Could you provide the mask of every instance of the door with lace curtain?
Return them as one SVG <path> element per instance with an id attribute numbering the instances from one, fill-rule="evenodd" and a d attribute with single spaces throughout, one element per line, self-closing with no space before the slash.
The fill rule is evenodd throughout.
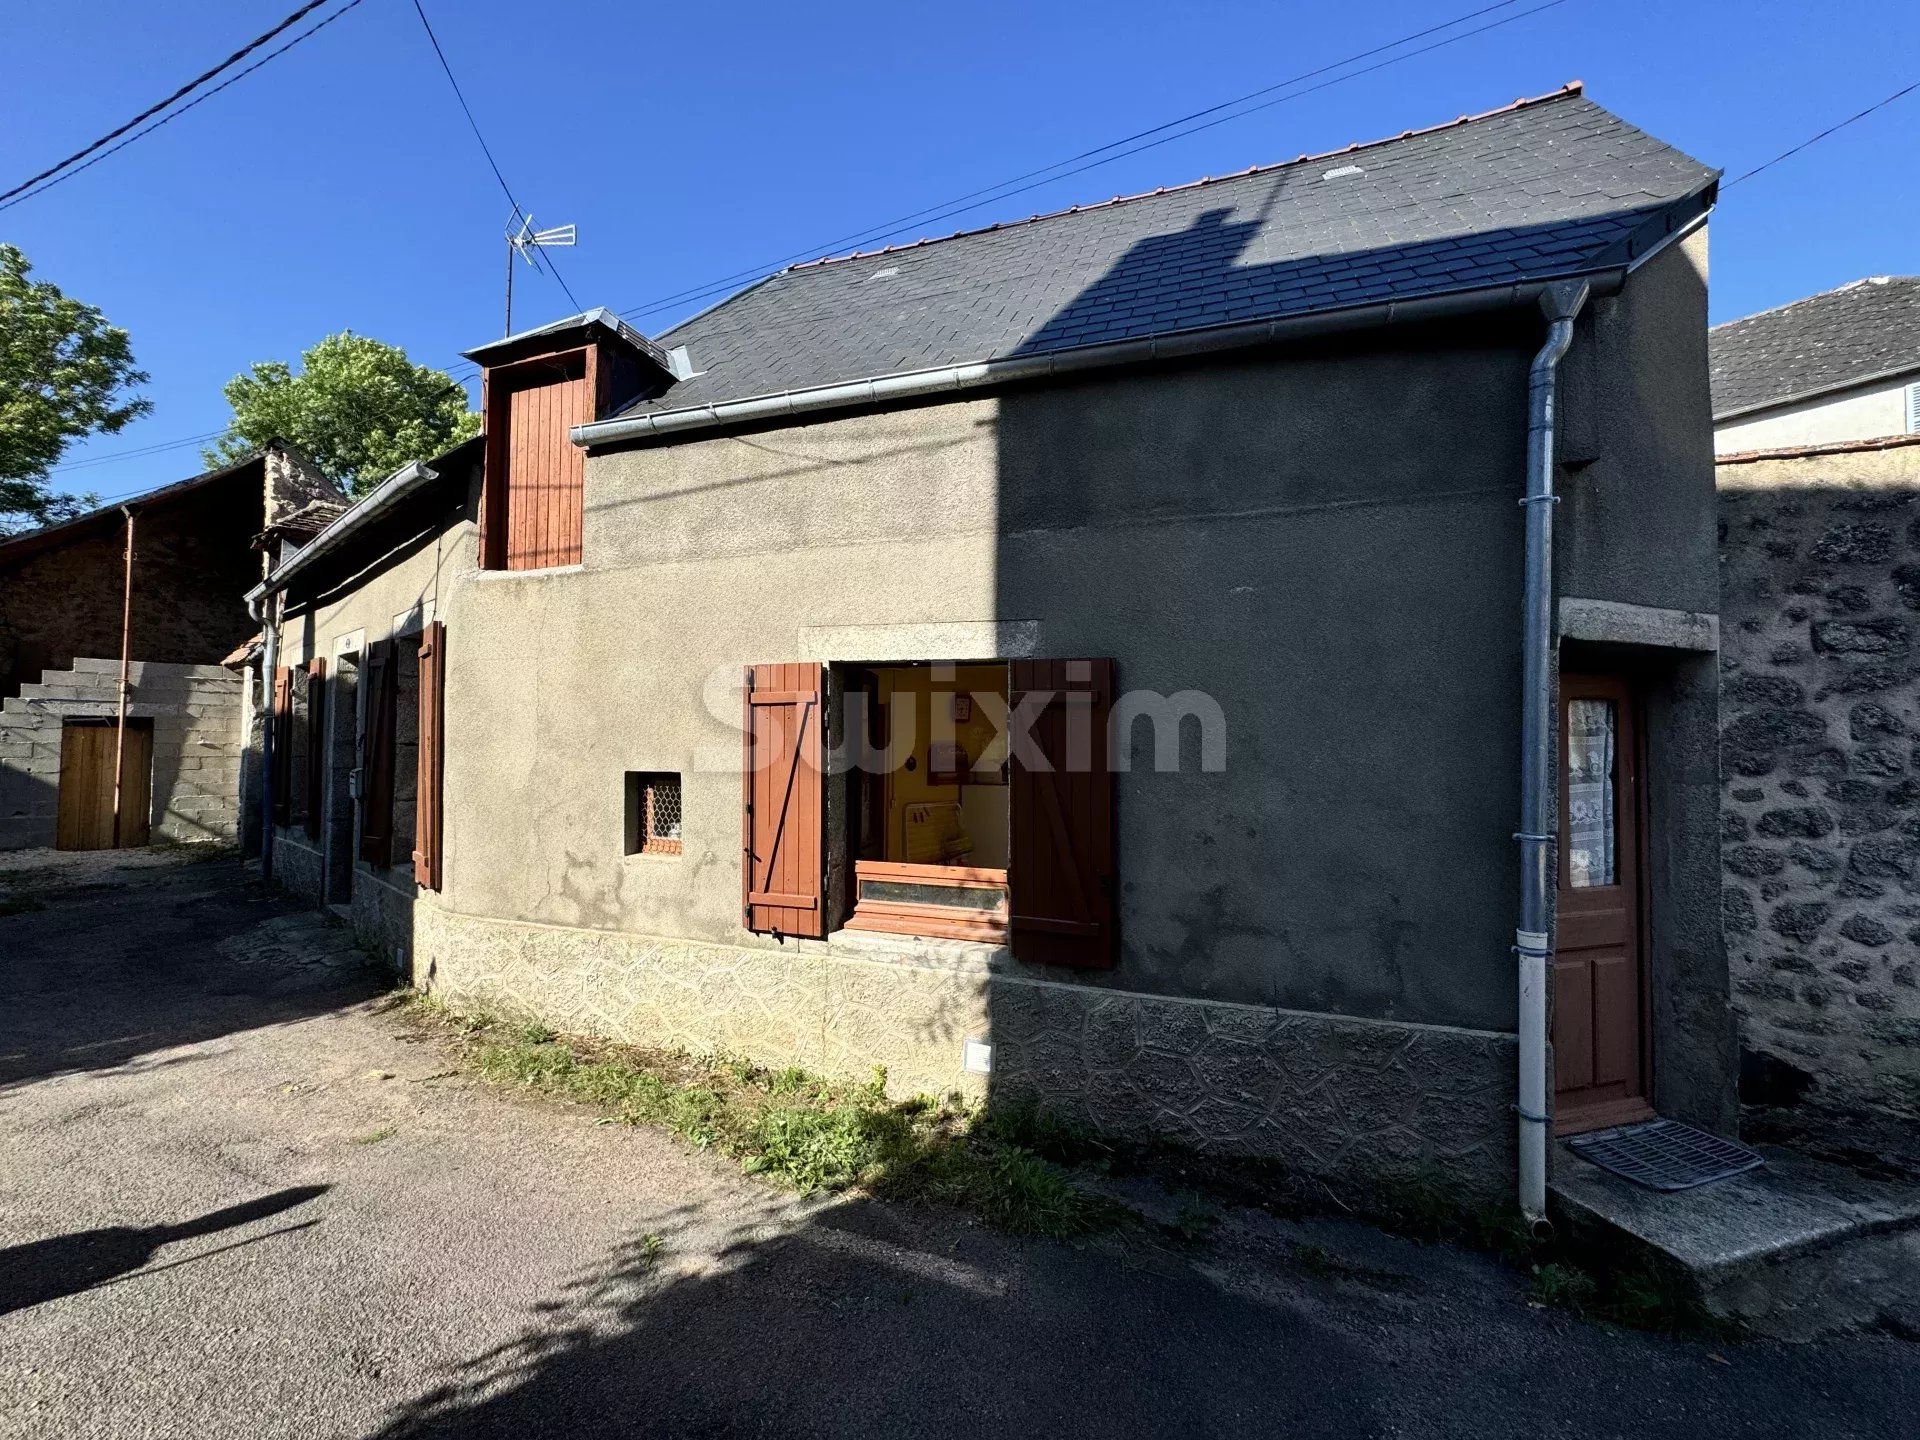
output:
<path id="1" fill-rule="evenodd" d="M 1560 684 L 1560 817 L 1558 897 L 1552 1032 L 1556 1088 L 1555 1127 L 1558 1133 L 1595 1129 L 1652 1115 L 1647 990 L 1643 949 L 1642 816 L 1640 731 L 1633 692 L 1625 680 L 1615 676 L 1563 675 Z"/>

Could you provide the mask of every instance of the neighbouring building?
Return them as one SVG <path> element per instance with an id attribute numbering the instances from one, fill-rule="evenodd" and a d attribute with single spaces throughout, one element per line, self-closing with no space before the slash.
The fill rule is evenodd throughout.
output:
<path id="1" fill-rule="evenodd" d="M 299 509 L 307 513 L 310 533 L 344 507 L 345 497 L 295 452 L 276 444 L 221 468 L 61 523 L 0 541 L 0 850 L 30 847 L 96 848 L 235 836 L 246 697 L 242 679 L 221 662 L 258 629 L 243 598 L 264 573 L 254 537 Z M 122 645 L 128 662 L 127 735 L 119 736 Z"/>
<path id="2" fill-rule="evenodd" d="M 1743 1042 L 1744 1095 L 1755 1102 L 1920 1116 L 1920 657 L 1914 650 L 1920 619 L 1920 277 L 1877 277 L 1714 328 L 1711 339 L 1723 548 L 1723 673 L 1726 937 Z"/>
<path id="3" fill-rule="evenodd" d="M 1716 455 L 1876 441 L 1920 433 L 1920 276 L 1876 276 L 1715 327 L 1711 335 Z"/>
<path id="4" fill-rule="evenodd" d="M 1724 1131 L 1735 1122 L 1735 1045 L 1719 916 L 1715 521 L 1706 335 L 1706 239 L 1717 174 L 1588 101 L 1576 87 L 1426 131 L 1016 223 L 787 269 L 652 341 L 598 310 L 482 347 L 484 441 L 398 473 L 271 573 L 277 877 L 337 905 L 413 979 L 461 1001 L 578 1030 L 855 1075 L 883 1065 L 893 1089 L 1031 1099 L 1093 1126 L 1354 1176 L 1436 1166 L 1483 1192 L 1512 1187 L 1523 1012 L 1515 962 L 1524 648 L 1530 634 L 1559 696 L 1537 751 L 1562 777 L 1527 856 L 1559 855 L 1553 998 L 1553 1114 L 1563 1131 L 1659 1112 Z M 1552 589 L 1523 628 L 1528 477 L 1554 484 Z M 1530 369 L 1558 388 L 1555 455 L 1529 463 Z"/>

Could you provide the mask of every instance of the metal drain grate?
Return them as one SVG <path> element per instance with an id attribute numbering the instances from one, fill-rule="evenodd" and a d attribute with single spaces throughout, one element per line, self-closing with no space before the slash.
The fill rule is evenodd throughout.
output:
<path id="1" fill-rule="evenodd" d="M 1636 1183 L 1660 1191 L 1678 1191 L 1720 1181 L 1764 1165 L 1760 1154 L 1742 1145 L 1676 1121 L 1659 1119 L 1569 1137 L 1564 1143 L 1580 1157 Z"/>

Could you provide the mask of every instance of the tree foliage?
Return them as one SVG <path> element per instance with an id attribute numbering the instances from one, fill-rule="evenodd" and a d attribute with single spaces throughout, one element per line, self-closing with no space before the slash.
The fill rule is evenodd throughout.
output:
<path id="1" fill-rule="evenodd" d="M 442 371 L 412 363 L 402 349 L 347 331 L 324 338 L 302 354 L 299 373 L 280 360 L 257 363 L 223 387 L 233 413 L 227 434 L 203 455 L 210 464 L 224 464 L 277 438 L 300 449 L 324 472 L 357 497 L 406 464 L 441 453 L 480 432 L 480 417 L 469 410 L 466 392 Z"/>
<path id="2" fill-rule="evenodd" d="M 129 393 L 150 378 L 135 367 L 127 331 L 108 324 L 99 309 L 70 298 L 53 284 L 30 279 L 32 268 L 19 248 L 0 242 L 0 535 L 60 520 L 89 508 L 94 499 L 54 495 L 45 476 L 73 441 L 92 433 L 116 433 L 151 409 L 151 402 Z"/>

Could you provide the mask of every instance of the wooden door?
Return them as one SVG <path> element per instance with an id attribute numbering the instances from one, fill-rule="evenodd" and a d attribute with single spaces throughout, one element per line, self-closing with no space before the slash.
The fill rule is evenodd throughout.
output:
<path id="1" fill-rule="evenodd" d="M 1562 675 L 1560 691 L 1560 818 L 1557 923 L 1553 986 L 1553 1028 L 1556 1131 L 1564 1133 L 1622 1123 L 1652 1115 L 1648 999 L 1643 951 L 1641 746 L 1633 692 L 1619 676 Z"/>
<path id="2" fill-rule="evenodd" d="M 56 846 L 64 851 L 143 847 L 148 843 L 151 795 L 152 721 L 129 720 L 124 746 L 120 834 L 115 834 L 114 803 L 117 727 L 113 721 L 69 720 L 63 725 L 57 813 Z"/>

